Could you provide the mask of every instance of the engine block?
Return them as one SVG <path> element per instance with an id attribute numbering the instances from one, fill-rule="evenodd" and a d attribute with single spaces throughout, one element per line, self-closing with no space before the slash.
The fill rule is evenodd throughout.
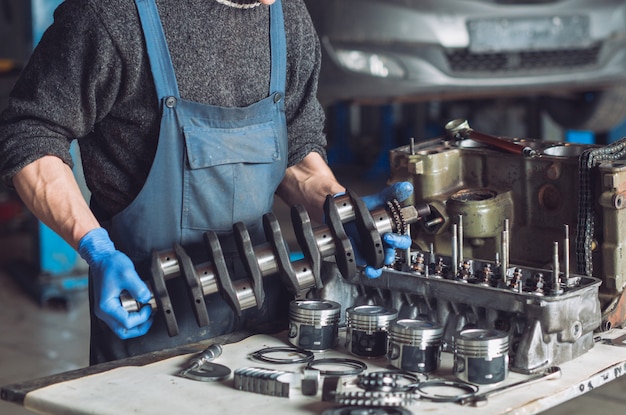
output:
<path id="1" fill-rule="evenodd" d="M 626 163 L 623 159 L 625 140 L 609 146 L 594 146 L 542 141 L 496 138 L 506 143 L 502 147 L 458 136 L 432 139 L 397 148 L 390 152 L 391 182 L 408 181 L 414 185 L 414 195 L 407 203 L 424 202 L 431 206 L 431 214 L 420 223 L 411 226 L 412 248 L 398 254 L 396 262 L 380 279 L 345 281 L 330 277 L 320 295 L 336 300 L 347 307 L 359 304 L 378 304 L 398 309 L 400 318 L 420 318 L 436 321 L 444 326 L 444 345 L 450 349 L 454 333 L 465 328 L 493 328 L 509 332 L 511 368 L 529 373 L 571 360 L 591 349 L 594 344 L 594 331 L 623 325 L 626 320 L 624 301 L 626 262 L 623 251 L 626 238 L 626 192 Z"/>
<path id="2" fill-rule="evenodd" d="M 456 140 L 444 137 L 394 149 L 389 153 L 392 168 L 391 181 L 407 180 L 414 184 L 414 200 L 430 203 L 433 213 L 423 225 L 411 229 L 415 247 L 428 251 L 430 246 L 439 254 L 452 255 L 454 247 L 452 234 L 455 224 L 462 226 L 463 234 L 459 241 L 459 257 L 483 259 L 536 268 L 554 267 L 554 243 L 559 243 L 560 269 L 566 273 L 571 269 L 581 275 L 599 278 L 602 282 L 598 294 L 603 314 L 602 328 L 622 326 L 626 320 L 626 308 L 624 304 L 624 287 L 626 283 L 626 202 L 626 162 L 624 154 L 624 140 L 606 147 L 534 140 L 506 140 L 535 151 L 537 156 L 527 157 L 498 149 L 470 139 Z M 502 249 L 504 234 L 506 246 Z M 589 152 L 597 156 L 589 158 Z"/>

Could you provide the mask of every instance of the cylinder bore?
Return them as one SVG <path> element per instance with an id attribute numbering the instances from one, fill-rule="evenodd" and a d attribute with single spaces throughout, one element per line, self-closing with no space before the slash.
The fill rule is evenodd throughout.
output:
<path id="1" fill-rule="evenodd" d="M 568 144 L 562 144 L 560 145 L 556 145 L 545 148 L 542 152 L 543 155 L 551 156 L 556 157 L 571 158 L 578 157 L 582 152 L 585 148 L 585 146 Z"/>
<path id="2" fill-rule="evenodd" d="M 487 200 L 495 198 L 497 196 L 497 192 L 493 190 L 487 189 L 463 189 L 451 195 L 451 200 L 459 202 L 475 202 Z"/>
<path id="3" fill-rule="evenodd" d="M 463 189 L 451 195 L 447 203 L 447 210 L 450 218 L 463 216 L 464 236 L 468 238 L 486 238 L 495 237 L 500 234 L 505 219 L 512 219 L 513 211 L 513 204 L 511 192 L 509 191 L 501 193 L 491 189 L 478 188 L 476 189 Z"/>

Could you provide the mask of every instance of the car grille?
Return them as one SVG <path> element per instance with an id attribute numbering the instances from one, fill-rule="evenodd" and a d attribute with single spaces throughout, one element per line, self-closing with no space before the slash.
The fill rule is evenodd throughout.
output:
<path id="1" fill-rule="evenodd" d="M 537 73 L 566 68 L 579 68 L 592 66 L 598 63 L 601 45 L 597 45 L 587 48 L 556 50 L 509 52 L 495 53 L 473 53 L 466 49 L 464 50 L 446 51 L 446 56 L 450 71 L 454 73 L 475 73 L 479 72 L 498 73 L 525 72 Z"/>

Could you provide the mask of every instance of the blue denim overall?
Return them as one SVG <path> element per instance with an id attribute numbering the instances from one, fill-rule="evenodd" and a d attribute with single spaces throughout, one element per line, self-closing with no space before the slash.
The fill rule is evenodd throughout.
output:
<path id="1" fill-rule="evenodd" d="M 271 78 L 267 97 L 247 107 L 239 108 L 213 106 L 181 99 L 174 71 L 155 0 L 136 0 L 162 115 L 158 145 L 154 161 L 144 186 L 134 201 L 106 225 L 117 248 L 127 254 L 134 262 L 140 275 L 146 279 L 151 250 L 171 249 L 175 242 L 186 248 L 196 264 L 207 260 L 203 239 L 204 231 L 213 230 L 220 235 L 224 252 L 232 262 L 236 262 L 231 232 L 233 223 L 241 221 L 247 226 L 255 244 L 263 241 L 261 217 L 271 210 L 274 192 L 284 176 L 287 160 L 287 134 L 284 107 L 286 68 L 286 44 L 281 0 L 270 6 Z M 166 282 L 180 331 L 177 337 L 169 337 L 162 319 L 157 313 L 153 326 L 145 336 L 124 341 L 119 339 L 99 320 L 92 318 L 92 363 L 120 358 L 201 340 L 266 322 L 281 316 L 282 310 L 270 310 L 283 294 L 282 287 L 266 290 L 268 297 L 263 308 L 250 310 L 239 319 L 218 294 L 204 298 L 209 312 L 210 326 L 200 328 L 196 322 L 182 277 Z M 235 274 L 239 266 L 233 265 Z"/>

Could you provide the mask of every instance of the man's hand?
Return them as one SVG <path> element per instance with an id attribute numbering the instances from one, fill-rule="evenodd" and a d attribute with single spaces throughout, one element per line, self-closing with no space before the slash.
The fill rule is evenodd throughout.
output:
<path id="1" fill-rule="evenodd" d="M 90 272 L 93 279 L 94 297 L 94 312 L 98 318 L 104 321 L 119 338 L 127 339 L 144 335 L 150 328 L 153 320 L 151 316 L 152 311 L 150 305 L 144 305 L 139 311 L 130 313 L 123 308 L 120 301 L 120 295 L 126 290 L 139 304 L 147 304 L 151 298 L 151 292 L 138 275 L 131 260 L 123 253 L 115 249 L 107 231 L 103 228 L 97 228 L 88 232 L 79 242 L 78 251 L 82 258 L 86 260 L 90 267 Z"/>
<path id="2" fill-rule="evenodd" d="M 410 197 L 413 192 L 413 187 L 411 183 L 407 182 L 398 182 L 384 189 L 380 192 L 376 194 L 363 197 L 362 199 L 369 211 L 382 207 L 388 201 L 395 199 L 401 202 Z M 408 249 L 412 242 L 410 236 L 391 233 L 387 233 L 382 236 L 385 254 L 384 265 L 391 265 L 395 260 L 395 249 Z M 371 266 L 365 265 L 364 274 L 369 278 L 378 278 L 382 273 L 382 269 L 377 269 Z M 358 242 L 354 253 L 357 255 L 357 265 L 363 265 L 363 259 L 359 260 L 358 249 Z"/>

